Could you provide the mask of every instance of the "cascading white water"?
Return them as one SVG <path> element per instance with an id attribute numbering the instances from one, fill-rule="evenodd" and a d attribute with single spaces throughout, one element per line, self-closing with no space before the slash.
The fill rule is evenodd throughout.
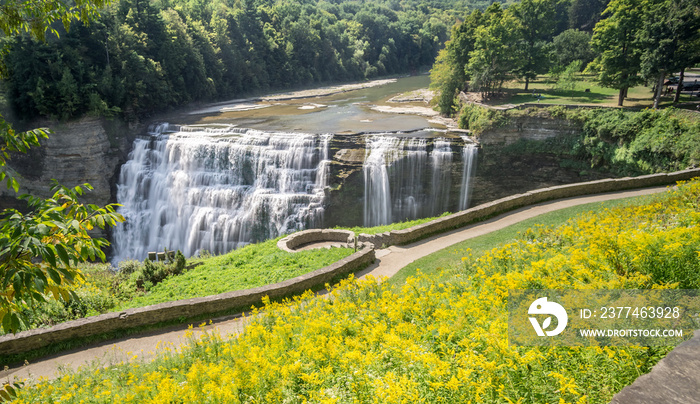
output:
<path id="1" fill-rule="evenodd" d="M 267 239 L 288 232 L 322 225 L 325 195 L 329 172 L 329 143 L 332 135 L 269 133 L 226 126 L 198 126 L 172 127 L 162 125 L 155 128 L 150 139 L 137 139 L 127 162 L 122 168 L 118 185 L 117 198 L 126 221 L 113 232 L 114 262 L 128 258 L 143 259 L 149 251 L 161 251 L 165 248 L 182 250 L 188 256 L 204 250 L 219 254 L 255 241 Z"/>
<path id="2" fill-rule="evenodd" d="M 388 135 L 373 135 L 366 138 L 366 156 L 363 168 L 365 184 L 363 221 L 365 226 L 373 226 L 437 215 L 450 210 L 464 209 L 468 206 L 470 183 L 477 149 L 474 145 L 464 140 L 462 172 L 459 182 L 453 183 L 452 173 L 454 169 L 453 152 L 455 139 L 437 138 L 430 142 L 423 138 L 399 137 Z M 457 186 L 461 187 L 458 202 L 452 197 L 453 189 Z"/>
<path id="3" fill-rule="evenodd" d="M 462 173 L 462 178 L 459 203 L 459 210 L 464 210 L 468 208 L 471 196 L 471 180 L 476 164 L 478 149 L 475 143 L 467 142 L 465 138 L 465 142 L 462 153 L 463 164 Z"/>
<path id="4" fill-rule="evenodd" d="M 366 140 L 366 155 L 363 169 L 364 177 L 364 216 L 363 221 L 365 226 L 387 224 L 391 222 L 392 212 L 389 182 L 389 176 L 387 170 L 386 159 L 399 148 L 400 139 L 395 137 L 375 136 Z"/>
<path id="5" fill-rule="evenodd" d="M 397 145 L 393 148 L 387 161 L 391 163 L 387 169 L 390 176 L 389 199 L 393 201 L 390 220 L 384 224 L 414 218 L 421 214 L 426 202 L 425 197 L 426 195 L 423 178 L 428 169 L 427 139 L 419 138 L 402 138 Z"/>
<path id="6" fill-rule="evenodd" d="M 432 171 L 430 201 L 430 212 L 426 214 L 433 217 L 449 210 L 452 160 L 452 154 L 451 143 L 447 140 L 443 138 L 434 139 L 433 148 L 431 153 Z"/>

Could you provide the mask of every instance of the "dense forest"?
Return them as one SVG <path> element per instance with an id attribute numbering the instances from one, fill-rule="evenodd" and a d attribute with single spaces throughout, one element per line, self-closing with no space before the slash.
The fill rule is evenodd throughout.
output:
<path id="1" fill-rule="evenodd" d="M 320 0 L 120 0 L 103 9 L 90 25 L 74 24 L 67 33 L 60 24 L 53 27 L 59 35 L 50 35 L 42 42 L 25 35 L 13 37 L 2 60 L 5 93 L 18 119 L 30 119 L 42 115 L 66 120 L 84 115 L 120 115 L 129 120 L 188 103 L 246 96 L 261 91 L 286 89 L 323 83 L 362 80 L 384 75 L 411 73 L 432 67 L 432 87 L 438 91 L 438 110 L 448 115 L 454 112 L 456 91 L 466 89 L 489 96 L 500 91 L 506 81 L 522 79 L 526 90 L 535 76 L 548 73 L 563 81 L 584 69 L 597 75 L 600 84 L 620 90 L 620 105 L 631 85 L 663 82 L 663 77 L 700 62 L 699 0 L 529 0 L 495 3 L 489 0 Z"/>
<path id="2" fill-rule="evenodd" d="M 495 2 L 484 11 L 475 10 L 462 22 L 453 27 L 450 39 L 439 55 L 431 74 L 431 85 L 439 92 L 438 107 L 445 114 L 454 113 L 456 91 L 463 89 L 479 92 L 488 97 L 501 91 L 504 83 L 516 79 L 523 80 L 525 89 L 537 75 L 548 73 L 556 78 L 570 79 L 582 70 L 595 75 L 602 85 L 619 90 L 618 105 L 622 106 L 628 88 L 645 83 L 656 85 L 655 107 L 666 76 L 700 63 L 700 2 L 696 0 L 524 0 L 506 8 Z"/>
<path id="3" fill-rule="evenodd" d="M 22 119 L 43 116 L 68 119 L 88 114 L 103 115 L 119 114 L 130 119 L 194 101 L 230 98 L 270 89 L 275 90 L 323 83 L 366 79 L 382 75 L 414 72 L 431 66 L 438 51 L 448 38 L 450 28 L 466 8 L 487 6 L 490 1 L 438 0 L 429 1 L 271 0 L 121 0 L 102 10 L 99 17 L 88 25 L 73 24 L 67 33 L 61 26 L 54 26 L 59 35 L 49 35 L 45 42 L 32 39 L 28 35 L 15 37 L 4 60 L 6 75 L 5 90 L 16 115 Z"/>

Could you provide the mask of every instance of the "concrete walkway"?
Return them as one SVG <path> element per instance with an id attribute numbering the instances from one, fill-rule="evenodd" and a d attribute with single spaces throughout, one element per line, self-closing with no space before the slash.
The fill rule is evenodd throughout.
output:
<path id="1" fill-rule="evenodd" d="M 360 278 L 371 275 L 377 278 L 392 276 L 405 266 L 418 259 L 462 241 L 489 233 L 542 214 L 573 206 L 603 201 L 651 194 L 665 191 L 667 187 L 656 187 L 643 189 L 617 192 L 570 198 L 537 204 L 506 213 L 485 221 L 442 234 L 408 245 L 394 246 L 376 251 L 376 262 L 372 265 L 355 275 Z M 172 327 L 130 337 L 105 342 L 40 359 L 21 367 L 8 369 L 0 372 L 0 377 L 4 380 L 46 377 L 51 378 L 57 377 L 61 370 L 77 369 L 82 366 L 97 363 L 107 366 L 125 361 L 147 361 L 152 358 L 157 350 L 164 346 L 176 347 L 188 341 L 186 325 Z M 228 317 L 215 319 L 212 324 L 201 328 L 194 326 L 192 337 L 196 337 L 203 331 L 217 329 L 221 336 L 234 335 L 241 332 L 246 323 L 246 319 L 239 316 Z"/>

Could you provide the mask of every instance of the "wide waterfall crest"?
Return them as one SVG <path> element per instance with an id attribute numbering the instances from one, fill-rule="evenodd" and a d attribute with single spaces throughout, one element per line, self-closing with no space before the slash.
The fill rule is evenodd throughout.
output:
<path id="1" fill-rule="evenodd" d="M 476 158 L 477 148 L 470 140 L 441 137 L 431 139 L 399 136 L 395 134 L 368 135 L 365 140 L 366 152 L 363 168 L 364 180 L 364 191 L 363 218 L 364 226 L 375 226 L 424 217 L 436 216 L 448 211 L 462 210 L 468 207 L 470 197 L 471 179 L 473 175 Z M 453 175 L 455 168 L 454 156 L 461 147 L 461 176 Z"/>
<path id="2" fill-rule="evenodd" d="M 185 255 L 192 255 L 203 249 L 218 255 L 252 242 L 268 239 L 292 231 L 321 226 L 323 220 L 325 196 L 329 173 L 329 145 L 332 135 L 298 134 L 243 129 L 225 125 L 205 125 L 181 126 L 162 124 L 152 128 L 150 139 L 136 139 L 127 163 L 123 165 L 118 184 L 117 199 L 122 206 L 119 211 L 127 220 L 113 232 L 114 260 L 143 259 L 149 251 L 161 251 L 165 248 L 182 250 Z"/>

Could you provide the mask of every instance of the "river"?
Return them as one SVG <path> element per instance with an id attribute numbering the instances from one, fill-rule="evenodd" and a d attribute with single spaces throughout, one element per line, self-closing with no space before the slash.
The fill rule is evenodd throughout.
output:
<path id="1" fill-rule="evenodd" d="M 374 132 L 414 131 L 426 128 L 445 128 L 445 125 L 427 117 L 410 114 L 398 114 L 374 111 L 372 107 L 399 107 L 422 108 L 427 111 L 431 111 L 424 102 L 388 102 L 393 97 L 427 88 L 429 84 L 429 75 L 420 75 L 390 80 L 378 80 L 376 86 L 355 90 L 343 91 L 343 86 L 324 89 L 317 89 L 274 95 L 255 100 L 236 100 L 199 108 L 188 112 L 187 122 L 197 124 L 224 124 L 269 131 L 316 133 L 335 133 L 340 134 Z M 335 94 L 312 96 L 326 92 L 335 92 Z"/>
<path id="2" fill-rule="evenodd" d="M 430 79 L 424 75 L 352 85 L 301 91 L 251 99 L 229 101 L 198 107 L 171 117 L 172 122 L 153 125 L 149 136 L 136 139 L 128 160 L 122 167 L 117 188 L 117 198 L 127 222 L 113 231 L 114 260 L 143 259 L 150 250 L 179 249 L 189 256 L 205 250 L 217 254 L 297 230 L 331 226 L 378 225 L 430 216 L 466 208 L 470 198 L 469 188 L 477 149 L 463 133 L 445 128 L 452 123 L 441 118 L 422 100 Z"/>

